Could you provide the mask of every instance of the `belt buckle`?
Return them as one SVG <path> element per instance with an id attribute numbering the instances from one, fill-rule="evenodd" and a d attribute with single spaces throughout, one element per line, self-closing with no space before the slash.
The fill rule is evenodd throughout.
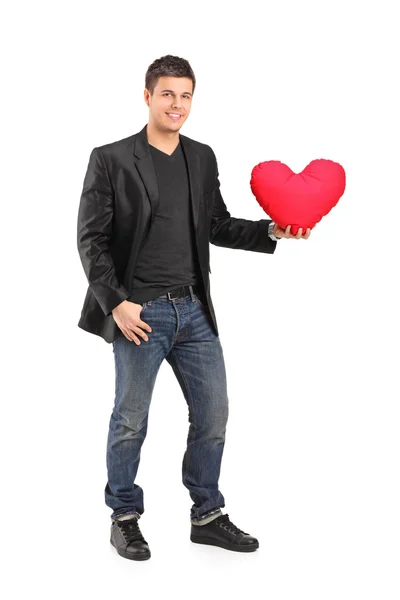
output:
<path id="1" fill-rule="evenodd" d="M 167 296 L 169 300 L 173 300 L 178 298 L 180 297 L 179 295 L 175 297 L 171 298 L 173 297 L 170 296 L 171 292 L 167 292 Z"/>

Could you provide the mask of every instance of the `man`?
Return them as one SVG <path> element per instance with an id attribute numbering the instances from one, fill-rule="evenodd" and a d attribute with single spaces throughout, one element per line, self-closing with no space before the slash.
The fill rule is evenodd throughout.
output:
<path id="1" fill-rule="evenodd" d="M 174 371 L 188 405 L 190 427 L 182 467 L 182 479 L 193 501 L 190 513 L 191 541 L 237 551 L 255 551 L 259 546 L 258 540 L 237 527 L 222 510 L 225 500 L 218 486 L 228 412 L 228 403 L 225 365 L 209 286 L 209 243 L 225 247 L 273 254 L 279 237 L 300 239 L 301 230 L 294 236 L 268 219 L 254 221 L 231 217 L 221 195 L 216 157 L 211 147 L 180 134 L 180 130 L 190 113 L 196 78 L 188 61 L 168 54 L 153 62 L 146 72 L 144 98 L 149 110 L 149 122 L 140 132 L 118 141 L 94 148 L 89 159 L 78 213 L 78 250 L 89 285 L 78 326 L 113 344 L 116 375 L 115 404 L 110 418 L 107 451 L 108 480 L 105 489 L 105 503 L 112 509 L 110 542 L 121 556 L 135 560 L 150 559 L 150 549 L 137 523 L 144 511 L 142 487 L 134 483 L 139 464 L 141 448 L 147 432 L 148 413 L 155 381 L 162 361 L 166 359 Z M 167 492 L 162 500 L 169 515 L 174 508 Z M 308 229 L 303 240 L 311 234 Z"/>

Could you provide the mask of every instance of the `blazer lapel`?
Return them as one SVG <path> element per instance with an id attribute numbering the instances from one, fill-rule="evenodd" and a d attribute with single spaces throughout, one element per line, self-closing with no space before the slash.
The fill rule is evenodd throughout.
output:
<path id="1" fill-rule="evenodd" d="M 151 223 L 152 223 L 158 208 L 159 202 L 159 194 L 156 176 L 146 132 L 147 123 L 141 131 L 134 136 L 133 153 L 139 160 L 135 161 L 135 165 L 146 188 L 151 206 Z M 195 231 L 198 227 L 199 205 L 201 191 L 200 168 L 200 158 L 191 139 L 180 134 L 179 136 L 182 143 L 183 152 L 185 157 L 188 171 L 190 194 Z"/>

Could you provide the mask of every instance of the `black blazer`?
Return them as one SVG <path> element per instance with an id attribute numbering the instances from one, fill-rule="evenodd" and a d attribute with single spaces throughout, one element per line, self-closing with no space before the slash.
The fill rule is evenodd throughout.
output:
<path id="1" fill-rule="evenodd" d="M 93 149 L 90 156 L 79 206 L 77 228 L 77 242 L 80 258 L 89 284 L 78 325 L 82 329 L 100 336 L 109 343 L 115 340 L 121 333 L 111 313 L 112 309 L 129 296 L 137 258 L 157 210 L 159 199 L 157 181 L 146 133 L 146 124 L 141 131 L 126 138 Z M 269 219 L 254 221 L 230 216 L 220 192 L 219 174 L 215 155 L 210 146 L 179 134 L 188 168 L 190 195 L 195 231 L 195 237 L 206 298 L 215 332 L 218 336 L 218 329 L 210 292 L 209 271 L 209 242 L 218 246 L 273 254 L 277 243 L 268 236 Z"/>

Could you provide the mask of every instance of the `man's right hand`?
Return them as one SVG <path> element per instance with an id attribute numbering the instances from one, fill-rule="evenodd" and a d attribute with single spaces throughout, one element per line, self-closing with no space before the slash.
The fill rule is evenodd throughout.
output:
<path id="1" fill-rule="evenodd" d="M 141 343 L 139 339 L 135 334 L 135 333 L 142 337 L 146 341 L 148 341 L 148 337 L 143 329 L 150 332 L 152 331 L 151 327 L 144 321 L 140 319 L 140 314 L 142 310 L 142 305 L 125 300 L 112 310 L 113 318 L 125 336 L 130 341 L 134 341 L 138 346 Z"/>

